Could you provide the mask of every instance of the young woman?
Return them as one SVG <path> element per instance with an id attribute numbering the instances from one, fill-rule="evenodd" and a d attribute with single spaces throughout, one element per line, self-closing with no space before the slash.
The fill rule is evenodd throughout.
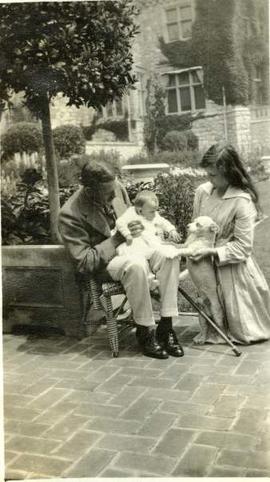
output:
<path id="1" fill-rule="evenodd" d="M 212 256 L 216 267 L 217 280 L 219 284 L 221 301 L 224 309 L 224 328 L 233 341 L 245 344 L 270 339 L 270 292 L 266 281 L 252 254 L 255 222 L 260 212 L 257 192 L 234 147 L 230 145 L 218 143 L 210 147 L 201 161 L 201 165 L 207 172 L 210 181 L 199 186 L 195 193 L 193 217 L 204 215 L 210 216 L 220 227 L 215 248 L 200 250 L 193 255 L 195 261 L 207 256 Z M 211 331 L 205 342 L 217 343 L 222 341 Z"/>

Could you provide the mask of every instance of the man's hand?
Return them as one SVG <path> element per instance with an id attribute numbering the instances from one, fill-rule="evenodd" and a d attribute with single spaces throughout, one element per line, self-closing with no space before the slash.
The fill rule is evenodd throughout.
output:
<path id="1" fill-rule="evenodd" d="M 169 232 L 168 241 L 173 241 L 175 243 L 180 243 L 181 241 L 181 235 L 175 230 L 173 230 Z"/>
<path id="2" fill-rule="evenodd" d="M 200 248 L 198 249 L 193 251 L 191 255 L 188 256 L 190 260 L 197 262 L 206 257 L 215 255 L 216 253 L 216 249 L 214 248 Z"/>
<path id="3" fill-rule="evenodd" d="M 125 239 L 123 235 L 118 231 L 116 233 L 112 235 L 110 239 L 111 239 L 112 242 L 114 247 L 116 248 L 121 244 L 125 242 Z"/>
<path id="4" fill-rule="evenodd" d="M 140 220 L 133 220 L 135 221 L 131 221 L 128 225 L 129 231 L 130 229 L 131 236 L 134 237 L 132 238 L 139 237 L 144 229 L 144 227 Z"/>

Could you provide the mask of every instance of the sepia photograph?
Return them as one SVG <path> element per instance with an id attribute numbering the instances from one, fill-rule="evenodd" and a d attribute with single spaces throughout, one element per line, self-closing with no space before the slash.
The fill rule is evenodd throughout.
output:
<path id="1" fill-rule="evenodd" d="M 0 150 L 1 172 L 1 257 L 2 284 L 0 442 L 0 479 L 4 481 L 58 479 L 125 479 L 248 478 L 270 478 L 270 111 L 269 0 L 122 0 L 0 1 Z"/>

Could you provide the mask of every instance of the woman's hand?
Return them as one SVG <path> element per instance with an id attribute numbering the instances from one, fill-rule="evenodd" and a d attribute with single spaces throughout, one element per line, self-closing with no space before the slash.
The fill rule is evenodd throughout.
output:
<path id="1" fill-rule="evenodd" d="M 175 230 L 173 230 L 169 232 L 168 241 L 171 241 L 175 243 L 180 243 L 181 241 L 181 235 Z"/>
<path id="2" fill-rule="evenodd" d="M 134 237 L 132 238 L 139 237 L 144 229 L 144 227 L 140 220 L 133 220 L 135 221 L 131 221 L 128 225 L 129 231 L 130 229 L 131 236 Z"/>
<path id="3" fill-rule="evenodd" d="M 197 250 L 195 249 L 192 253 L 192 255 L 188 256 L 190 260 L 197 262 L 206 257 L 213 256 L 217 254 L 216 248 L 198 248 Z"/>

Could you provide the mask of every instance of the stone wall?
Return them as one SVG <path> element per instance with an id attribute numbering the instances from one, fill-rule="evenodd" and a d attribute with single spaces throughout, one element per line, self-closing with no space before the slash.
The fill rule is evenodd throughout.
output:
<path id="1" fill-rule="evenodd" d="M 71 124 L 79 126 L 82 125 L 90 125 L 92 121 L 94 113 L 94 109 L 83 106 L 79 108 L 72 106 L 67 106 L 67 99 L 62 96 L 63 95 L 58 95 L 53 101 L 51 105 L 51 116 L 52 128 L 58 127 L 58 126 L 66 124 Z"/>
<path id="2" fill-rule="evenodd" d="M 206 114 L 203 118 L 193 121 L 192 130 L 199 139 L 199 149 L 204 150 L 208 148 L 212 144 L 218 141 L 227 139 L 231 143 L 237 147 L 243 154 L 249 151 L 251 146 L 251 125 L 250 110 L 248 107 L 238 106 L 228 106 L 225 113 L 223 106 L 209 106 Z"/>
<path id="3" fill-rule="evenodd" d="M 94 142 L 90 141 L 86 143 L 86 154 L 97 153 L 103 151 L 106 153 L 117 152 L 120 160 L 124 162 L 130 158 L 136 155 L 144 154 L 144 149 L 143 145 L 138 143 L 120 142 Z"/>

